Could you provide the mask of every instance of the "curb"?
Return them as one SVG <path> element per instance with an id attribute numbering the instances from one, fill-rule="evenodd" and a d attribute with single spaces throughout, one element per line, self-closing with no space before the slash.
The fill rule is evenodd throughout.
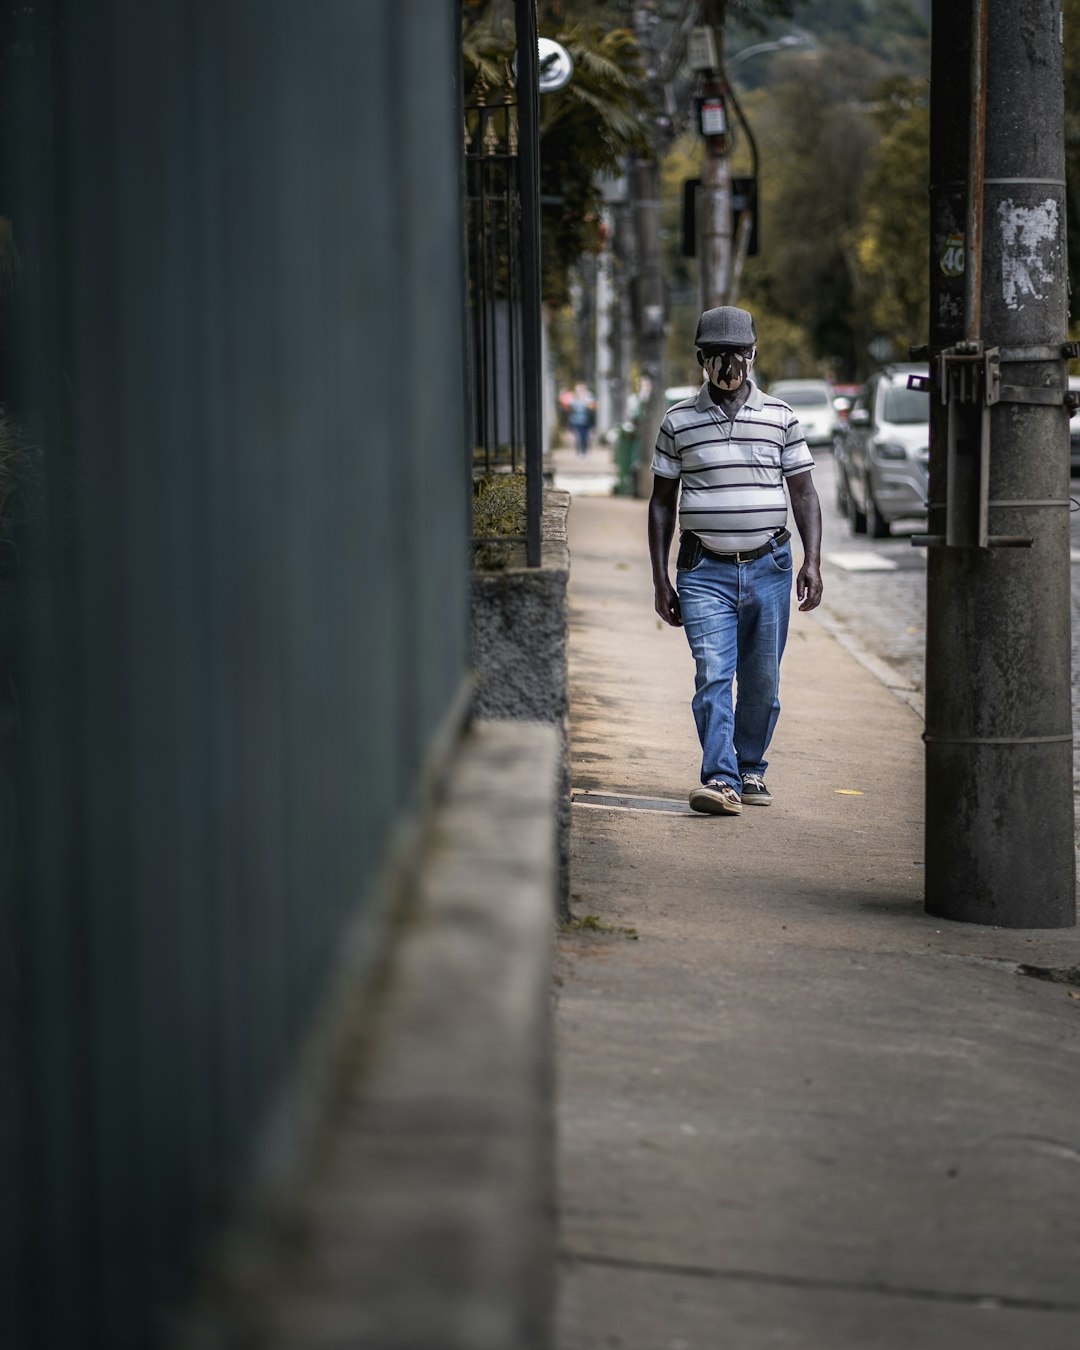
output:
<path id="1" fill-rule="evenodd" d="M 475 722 L 463 739 L 445 794 L 424 837 L 419 873 L 378 1003 L 365 1024 L 348 1028 L 325 1127 L 289 1206 L 277 1216 L 276 1257 L 227 1295 L 222 1338 L 187 1342 L 198 1347 L 249 1344 L 268 1350 L 545 1350 L 551 1344 L 555 1207 L 551 982 L 557 875 L 556 824 L 560 747 L 557 729 L 532 722 Z"/>
<path id="2" fill-rule="evenodd" d="M 925 721 L 924 698 L 922 691 L 913 689 L 903 675 L 889 663 L 872 652 L 861 643 L 838 617 L 823 604 L 819 610 L 819 620 L 828 633 L 861 665 L 887 688 L 894 696 L 913 710 L 921 720 Z"/>

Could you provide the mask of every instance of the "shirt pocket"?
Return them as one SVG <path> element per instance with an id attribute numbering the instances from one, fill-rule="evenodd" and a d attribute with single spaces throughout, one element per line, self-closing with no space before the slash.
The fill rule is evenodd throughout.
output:
<path id="1" fill-rule="evenodd" d="M 766 441 L 755 441 L 751 447 L 751 459 L 753 466 L 756 470 L 769 475 L 771 480 L 779 480 L 781 473 L 781 460 L 782 446 Z"/>

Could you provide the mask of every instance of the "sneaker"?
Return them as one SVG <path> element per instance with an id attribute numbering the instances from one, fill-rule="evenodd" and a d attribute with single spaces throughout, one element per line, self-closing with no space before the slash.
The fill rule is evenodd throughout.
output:
<path id="1" fill-rule="evenodd" d="M 689 805 L 693 810 L 705 813 L 722 814 L 741 814 L 742 804 L 739 793 L 730 785 L 712 779 L 708 783 L 691 791 L 689 795 Z"/>
<path id="2" fill-rule="evenodd" d="M 743 776 L 741 798 L 744 804 L 768 805 L 772 803 L 772 797 L 761 775 L 751 773 Z"/>

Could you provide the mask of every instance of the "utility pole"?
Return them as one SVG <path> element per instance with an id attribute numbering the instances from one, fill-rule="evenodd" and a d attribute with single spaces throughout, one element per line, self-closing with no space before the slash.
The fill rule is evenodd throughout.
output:
<path id="1" fill-rule="evenodd" d="M 926 677 L 926 910 L 943 918 L 1010 927 L 1065 927 L 1075 923 L 1075 867 L 1072 770 L 1068 417 L 1065 407 L 1067 326 L 1061 1 L 934 0 L 931 125 L 931 437 L 928 598 Z"/>
<path id="2" fill-rule="evenodd" d="M 702 25 L 711 32 L 715 50 L 715 66 L 704 73 L 701 109 L 701 131 L 705 143 L 698 201 L 699 219 L 699 285 L 702 310 L 726 304 L 731 273 L 732 231 L 731 179 L 727 129 L 726 91 L 722 76 L 727 0 L 702 0 Z"/>
<path id="3" fill-rule="evenodd" d="M 619 473 L 616 491 L 624 495 L 637 495 L 639 471 L 635 441 L 624 439 L 631 384 L 631 369 L 633 350 L 633 308 L 631 302 L 632 279 L 637 267 L 637 246 L 631 184 L 630 168 L 619 181 L 619 193 L 611 199 L 612 228 L 610 304 L 608 310 L 610 318 L 609 340 L 611 364 L 610 388 L 611 393 L 612 425 L 619 427 L 616 458 Z"/>
<path id="4" fill-rule="evenodd" d="M 633 194 L 637 243 L 637 270 L 634 293 L 634 307 L 644 396 L 639 421 L 639 449 L 636 476 L 636 495 L 648 497 L 651 486 L 651 457 L 653 445 L 665 411 L 664 386 L 666 302 L 660 222 L 661 213 L 659 156 L 663 147 L 654 122 L 651 154 L 636 161 L 633 171 Z M 657 47 L 657 7 L 654 0 L 641 0 L 634 9 L 635 32 L 646 64 L 646 82 L 654 109 L 660 108 L 662 94 L 658 84 L 660 57 Z"/>
<path id="5" fill-rule="evenodd" d="M 636 293 L 636 305 L 641 373 L 647 383 L 640 421 L 641 437 L 639 451 L 637 496 L 648 496 L 651 483 L 651 457 L 652 447 L 665 412 L 664 387 L 664 358 L 666 309 L 660 224 L 660 168 L 655 158 L 637 161 L 635 173 L 635 200 L 638 249 L 638 271 Z"/>

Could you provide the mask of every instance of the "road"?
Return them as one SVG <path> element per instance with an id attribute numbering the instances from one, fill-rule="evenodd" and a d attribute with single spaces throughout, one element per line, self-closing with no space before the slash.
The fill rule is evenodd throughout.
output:
<path id="1" fill-rule="evenodd" d="M 835 500 L 835 467 L 831 453 L 818 453 L 814 475 L 823 509 L 824 616 L 837 635 L 872 660 L 885 663 L 878 672 L 896 691 L 922 713 L 926 606 L 926 550 L 911 546 L 910 535 L 925 529 L 925 521 L 914 520 L 896 525 L 893 536 L 882 541 L 854 535 L 837 510 Z M 1080 716 L 1080 511 L 1074 510 L 1072 523 L 1072 701 L 1074 726 Z M 1080 755 L 1074 747 L 1074 791 L 1080 791 Z M 1072 487 L 1080 500 L 1080 484 Z"/>
<path id="2" fill-rule="evenodd" d="M 822 505 L 823 523 L 823 574 L 825 585 L 823 612 L 839 635 L 849 635 L 855 644 L 891 668 L 893 686 L 912 695 L 908 700 L 921 714 L 924 677 L 926 551 L 912 546 L 909 536 L 926 528 L 923 520 L 900 523 L 891 539 L 875 540 L 853 534 L 835 506 L 835 468 L 832 454 L 818 451 L 814 475 Z"/>

